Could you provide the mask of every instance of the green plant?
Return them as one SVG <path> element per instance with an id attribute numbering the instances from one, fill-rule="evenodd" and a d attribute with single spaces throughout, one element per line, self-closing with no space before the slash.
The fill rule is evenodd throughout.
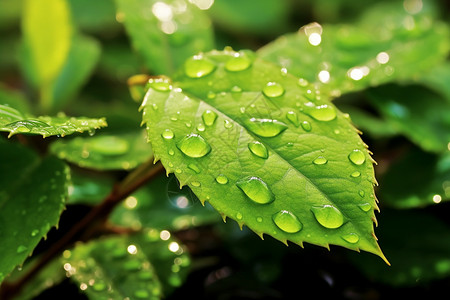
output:
<path id="1" fill-rule="evenodd" d="M 450 271 L 449 227 L 428 208 L 437 204 L 446 210 L 445 201 L 450 199 L 450 102 L 449 27 L 437 13 L 444 4 L 414 0 L 384 2 L 365 8 L 348 1 L 283 1 L 107 0 L 91 2 L 76 0 L 25 0 L 0 3 L 1 58 L 0 129 L 4 133 L 0 140 L 0 278 L 2 299 L 31 299 L 70 281 L 89 299 L 143 299 L 168 297 L 184 287 L 186 279 L 203 261 L 190 257 L 196 250 L 183 235 L 204 228 L 217 228 L 214 234 L 232 243 L 239 240 L 232 227 L 218 224 L 231 219 L 260 236 L 268 250 L 254 249 L 255 244 L 227 250 L 244 265 L 254 263 L 263 271 L 252 270 L 260 282 L 271 283 L 281 276 L 281 259 L 290 251 L 314 258 L 320 250 L 306 246 L 311 244 L 329 248 L 331 244 L 376 255 L 353 254 L 336 247 L 329 257 L 335 254 L 364 275 L 380 283 L 406 286 L 448 278 Z M 379 233 L 385 257 L 374 234 L 375 212 L 378 208 L 374 162 L 366 143 L 374 150 L 381 186 L 377 191 L 383 205 Z M 305 20 L 302 11 L 309 11 L 321 23 L 297 24 L 288 18 L 293 16 Z M 56 231 L 65 207 L 76 216 L 68 225 Z M 270 238 L 308 248 L 289 250 L 279 243 L 272 243 Z M 363 143 L 358 127 L 368 134 Z M 355 10 L 357 19 L 344 13 Z M 21 33 L 15 32 L 19 16 Z"/>

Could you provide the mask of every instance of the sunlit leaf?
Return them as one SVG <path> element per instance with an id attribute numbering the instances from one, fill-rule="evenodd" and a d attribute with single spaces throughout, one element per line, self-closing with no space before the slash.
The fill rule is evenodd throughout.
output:
<path id="1" fill-rule="evenodd" d="M 2 247 L 0 247 L 0 281 L 18 265 L 22 264 L 31 253 L 41 239 L 45 237 L 50 228 L 57 225 L 66 200 L 69 182 L 69 170 L 63 162 L 53 157 L 48 157 L 41 160 L 36 153 L 22 146 L 0 139 L 0 146 L 1 154 L 0 159 L 1 170 L 0 175 L 0 237 L 2 241 Z"/>
<path id="2" fill-rule="evenodd" d="M 157 1 L 155 0 L 116 0 L 118 7 L 118 14 L 119 20 L 123 21 L 126 29 L 131 39 L 132 45 L 139 53 L 143 57 L 147 67 L 151 73 L 158 74 L 171 74 L 180 67 L 186 58 L 198 52 L 212 49 L 213 45 L 213 34 L 211 22 L 204 12 L 187 0 L 176 1 L 172 0 Z"/>
<path id="3" fill-rule="evenodd" d="M 172 83 L 164 79 L 151 81 L 149 90 L 142 105 L 143 119 L 147 124 L 148 134 L 156 158 L 160 159 L 168 172 L 173 172 L 183 185 L 188 185 L 202 202 L 207 201 L 224 216 L 236 220 L 241 226 L 246 225 L 259 235 L 268 234 L 283 242 L 288 240 L 301 245 L 306 242 L 327 247 L 333 244 L 356 250 L 365 250 L 384 257 L 376 242 L 373 232 L 374 209 L 377 209 L 373 188 L 375 182 L 371 157 L 356 131 L 343 114 L 324 98 L 320 99 L 308 93 L 308 87 L 299 86 L 297 78 L 279 70 L 277 66 L 255 58 L 252 52 L 235 52 L 228 49 L 222 52 L 216 51 L 188 59 L 176 81 Z"/>
<path id="4" fill-rule="evenodd" d="M 46 116 L 32 117 L 34 116 L 24 115 L 23 113 L 12 107 L 0 104 L 0 131 L 9 132 L 9 137 L 18 134 L 29 134 L 42 135 L 44 138 L 52 135 L 64 136 L 72 134 L 76 132 L 83 132 L 87 131 L 92 132 L 96 129 L 107 126 L 107 124 L 104 118 L 98 119 L 93 119 L 81 117 L 69 117 L 63 114 L 54 117 Z"/>

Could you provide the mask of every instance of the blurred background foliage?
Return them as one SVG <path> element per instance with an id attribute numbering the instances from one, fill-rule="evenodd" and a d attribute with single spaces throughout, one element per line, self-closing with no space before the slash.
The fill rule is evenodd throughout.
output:
<path id="1" fill-rule="evenodd" d="M 393 266 L 389 267 L 368 253 L 357 254 L 334 246 L 331 253 L 308 244 L 303 250 L 294 245 L 286 247 L 268 237 L 263 242 L 254 234 L 232 222 L 224 224 L 210 206 L 203 207 L 188 188 L 179 189 L 175 177 L 162 175 L 127 199 L 113 212 L 111 224 L 139 229 L 143 227 L 171 230 L 187 248 L 192 260 L 189 273 L 173 285 L 167 298 L 192 297 L 204 299 L 280 299 L 310 294 L 351 299 L 378 299 L 390 296 L 412 297 L 445 295 L 450 281 L 450 110 L 450 86 L 449 37 L 450 5 L 448 1 L 414 0 L 395 1 L 311 0 L 169 0 L 160 2 L 151 0 L 67 0 L 67 7 L 60 7 L 53 22 L 59 26 L 47 26 L 42 18 L 47 9 L 42 1 L 4 0 L 0 2 L 0 102 L 11 105 L 24 113 L 53 114 L 62 111 L 68 115 L 107 118 L 109 126 L 92 137 L 81 135 L 62 139 L 48 138 L 44 149 L 69 162 L 73 176 L 68 209 L 62 216 L 60 232 L 70 227 L 89 206 L 99 203 L 108 193 L 116 180 L 151 157 L 151 149 L 145 142 L 140 127 L 139 103 L 131 98 L 127 81 L 133 74 L 172 75 L 186 58 L 199 52 L 231 46 L 236 50 L 251 49 L 295 75 L 316 83 L 331 96 L 338 107 L 349 114 L 378 163 L 376 173 L 380 185 L 376 188 L 382 212 L 377 216 L 380 226 L 376 231 L 381 246 Z M 38 278 L 35 299 L 45 299 L 64 290 L 74 291 L 71 299 L 84 299 L 74 284 L 65 279 L 64 274 L 44 292 Z M 372 71 L 367 79 L 355 80 L 349 68 L 370 63 L 377 53 L 390 53 L 386 68 Z M 320 24 L 322 44 L 312 50 L 299 28 L 312 22 Z M 172 5 L 172 15 L 156 14 L 157 3 L 162 7 Z M 322 68 L 329 70 L 330 81 L 317 75 Z M 59 234 L 51 232 L 48 243 Z M 46 251 L 45 243 L 35 253 Z M 78 254 L 91 251 L 88 246 Z M 385 57 L 377 61 L 384 66 Z M 51 36 L 44 40 L 39 36 Z"/>

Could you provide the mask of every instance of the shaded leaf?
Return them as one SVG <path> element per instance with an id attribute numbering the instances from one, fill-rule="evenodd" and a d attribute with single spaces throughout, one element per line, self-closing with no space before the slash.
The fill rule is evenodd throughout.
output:
<path id="1" fill-rule="evenodd" d="M 152 158 L 152 150 L 150 145 L 145 142 L 145 133 L 140 130 L 136 131 L 122 132 L 115 134 L 99 134 L 93 137 L 78 137 L 68 140 L 60 140 L 52 143 L 50 151 L 59 157 L 75 164 L 81 167 L 85 167 L 100 170 L 131 169 Z"/>
<path id="2" fill-rule="evenodd" d="M 2 241 L 2 247 L 0 247 L 0 281 L 18 265 L 22 264 L 26 258 L 30 255 L 42 237 L 45 237 L 50 228 L 57 225 L 66 200 L 69 181 L 69 170 L 63 162 L 53 157 L 48 157 L 41 160 L 38 155 L 24 147 L 1 139 L 0 144 L 1 155 L 0 160 L 1 171 L 0 176 L 0 237 Z"/>
<path id="3" fill-rule="evenodd" d="M 298 79 L 279 70 L 277 66 L 255 58 L 252 52 L 236 52 L 229 49 L 222 52 L 216 51 L 187 60 L 183 72 L 179 74 L 177 83 L 154 79 L 142 104 L 143 119 L 147 124 L 148 136 L 157 159 L 161 160 L 168 173 L 173 171 L 183 186 L 188 185 L 202 202 L 207 201 L 224 216 L 236 220 L 241 226 L 245 224 L 259 235 L 268 234 L 283 242 L 290 241 L 300 244 L 306 242 L 327 247 L 331 244 L 339 245 L 356 250 L 362 249 L 384 257 L 375 240 L 373 230 L 374 211 L 377 207 L 373 190 L 374 178 L 372 162 L 368 151 L 355 130 L 343 114 L 324 98 L 319 99 L 308 93 L 307 87 L 298 86 Z"/>
<path id="4" fill-rule="evenodd" d="M 186 58 L 198 52 L 212 49 L 213 45 L 213 32 L 211 26 L 211 22 L 204 12 L 187 0 L 178 1 L 172 0 L 159 1 L 153 0 L 116 0 L 118 8 L 118 15 L 123 22 L 130 37 L 132 45 L 144 59 L 146 65 L 150 72 L 156 74 L 171 74 L 180 67 Z"/>
<path id="5" fill-rule="evenodd" d="M 26 115 L 16 109 L 15 108 L 0 104 L 0 131 L 9 132 L 8 138 L 16 134 L 31 134 L 42 135 L 44 138 L 52 135 L 64 136 L 72 134 L 76 132 L 83 132 L 87 131 L 92 132 L 96 129 L 107 126 L 107 124 L 104 118 L 97 119 L 93 119 L 82 117 L 69 117 L 62 113 L 55 117 L 45 116 L 34 117 Z"/>
<path id="6" fill-rule="evenodd" d="M 260 57 L 286 68 L 292 73 L 321 87 L 321 93 L 326 92 L 334 96 L 350 91 L 360 90 L 370 86 L 375 86 L 392 81 L 406 81 L 418 78 L 423 72 L 445 60 L 450 48 L 449 27 L 444 23 L 433 19 L 433 15 L 425 8 L 419 13 L 414 14 L 405 11 L 401 2 L 395 2 L 380 5 L 369 10 L 367 14 L 361 16 L 360 20 L 351 25 L 321 25 L 317 23 L 312 23 L 304 26 L 298 32 L 283 36 L 257 51 Z M 425 7 L 432 4 L 428 2 L 423 2 Z"/>
<path id="7" fill-rule="evenodd" d="M 82 172 L 81 170 L 74 169 L 72 172 L 72 183 L 69 189 L 69 197 L 66 204 L 79 204 L 77 203 L 95 205 L 100 203 L 105 197 L 109 195 L 113 188 L 114 181 L 112 178 L 96 173 Z"/>

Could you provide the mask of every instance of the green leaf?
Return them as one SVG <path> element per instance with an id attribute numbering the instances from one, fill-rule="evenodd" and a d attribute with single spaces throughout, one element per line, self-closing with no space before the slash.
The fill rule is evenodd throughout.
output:
<path id="1" fill-rule="evenodd" d="M 64 136 L 72 134 L 75 132 L 83 132 L 87 131 L 91 132 L 95 129 L 107 126 L 107 124 L 104 118 L 98 119 L 93 119 L 82 117 L 69 117 L 61 113 L 57 117 L 43 116 L 36 117 L 30 116 L 26 116 L 15 108 L 0 104 L 0 131 L 9 132 L 8 138 L 16 134 L 30 134 L 41 135 L 45 138 L 46 137 L 55 135 Z"/>
<path id="2" fill-rule="evenodd" d="M 161 160 L 167 172 L 174 172 L 182 185 L 188 185 L 202 202 L 207 201 L 224 216 L 236 220 L 241 226 L 245 224 L 259 235 L 268 234 L 283 242 L 291 241 L 300 245 L 306 242 L 326 247 L 333 244 L 356 250 L 360 249 L 374 253 L 384 258 L 374 236 L 373 229 L 374 211 L 377 207 L 373 190 L 374 178 L 372 162 L 369 152 L 355 130 L 343 114 L 324 98 L 319 99 L 308 93 L 307 88 L 298 85 L 298 79 L 279 70 L 277 66 L 255 58 L 252 52 L 235 52 L 227 48 L 224 52 L 216 51 L 187 60 L 183 72 L 178 75 L 178 81 L 164 84 L 158 78 L 150 82 L 150 87 L 142 105 L 143 119 L 147 124 L 148 138 L 152 145 L 156 158 Z"/>
<path id="3" fill-rule="evenodd" d="M 153 74 L 171 74 L 180 67 L 186 58 L 198 52 L 212 49 L 213 45 L 213 34 L 211 22 L 204 12 L 187 0 L 178 1 L 174 0 L 166 0 L 162 1 L 150 0 L 116 0 L 118 8 L 118 17 L 123 21 L 133 46 L 144 59 L 147 67 Z"/>
<path id="4" fill-rule="evenodd" d="M 123 299 L 127 297 L 134 299 L 157 299 L 181 283 L 186 274 L 186 267 L 190 264 L 190 260 L 181 245 L 171 239 L 168 231 L 159 231 L 152 229 L 146 229 L 143 233 L 131 236 L 110 237 L 84 244 L 79 244 L 65 256 L 64 265 L 67 275 L 79 285 L 81 290 L 91 299 Z"/>
<path id="5" fill-rule="evenodd" d="M 367 255 L 348 255 L 353 263 L 365 277 L 377 282 L 392 286 L 406 286 L 415 287 L 427 285 L 434 280 L 447 278 L 450 274 L 450 229 L 447 223 L 442 222 L 441 220 L 430 214 L 413 210 L 399 211 L 392 211 L 386 210 L 379 219 L 384 224 L 380 229 L 380 233 L 384 239 L 383 248 L 392 262 L 392 266 L 388 267 L 378 263 L 378 261 Z"/>
<path id="6" fill-rule="evenodd" d="M 388 85 L 371 89 L 367 91 L 369 101 L 381 116 L 382 121 L 389 124 L 424 150 L 438 153 L 442 153 L 448 151 L 448 144 L 450 140 L 450 103 L 437 94 L 421 86 L 411 85 L 407 86 Z"/>
<path id="7" fill-rule="evenodd" d="M 377 6 L 361 17 L 360 21 L 350 25 L 321 25 L 317 23 L 313 23 L 303 26 L 298 32 L 283 36 L 259 50 L 258 53 L 261 58 L 271 61 L 285 68 L 290 72 L 321 87 L 322 95 L 325 91 L 335 97 L 345 92 L 358 90 L 392 81 L 409 81 L 417 78 L 425 71 L 446 60 L 450 48 L 449 27 L 444 23 L 433 19 L 426 8 L 419 14 L 411 14 L 404 10 L 401 1 Z M 431 5 L 427 2 L 424 6 Z"/>
<path id="8" fill-rule="evenodd" d="M 136 131 L 132 131 L 113 134 L 99 134 L 93 137 L 78 137 L 68 140 L 59 140 L 51 144 L 50 150 L 59 157 L 75 164 L 81 167 L 85 167 L 100 170 L 131 169 L 152 158 L 152 150 L 150 145 L 145 142 L 145 132 L 141 130 Z"/>
<path id="9" fill-rule="evenodd" d="M 0 176 L 0 237 L 2 241 L 2 247 L 0 247 L 0 281 L 18 265 L 22 264 L 26 258 L 30 255 L 42 237 L 45 237 L 50 228 L 58 224 L 59 217 L 65 205 L 69 182 L 69 169 L 63 162 L 54 157 L 48 157 L 41 160 L 37 154 L 20 145 L 8 142 L 1 139 L 0 144 L 1 155 L 0 160 L 1 171 Z"/>
<path id="10" fill-rule="evenodd" d="M 72 173 L 72 184 L 69 189 L 69 197 L 66 204 L 78 204 L 95 205 L 99 204 L 112 191 L 114 183 L 114 179 L 107 176 L 103 176 L 97 172 L 89 172 L 89 170 L 81 170 L 77 168 L 74 168 L 71 173 Z"/>
<path id="11" fill-rule="evenodd" d="M 68 3 L 64 0 L 26 0 L 24 6 L 24 10 L 22 22 L 22 26 L 24 41 L 29 52 L 30 60 L 36 73 L 37 84 L 42 88 L 41 92 L 45 94 L 50 92 L 50 84 L 57 76 L 64 64 L 69 53 L 71 42 L 71 38 L 73 30 L 70 18 L 70 12 Z"/>
<path id="12" fill-rule="evenodd" d="M 174 176 L 167 178 L 163 174 L 153 180 L 147 185 L 125 199 L 122 205 L 116 207 L 110 218 L 111 222 L 123 226 L 135 228 L 147 227 L 171 230 L 181 230 L 196 226 L 200 226 L 221 221 L 221 218 L 216 215 L 211 213 L 211 207 L 203 207 L 197 198 L 188 187 L 179 188 L 179 184 Z"/>
<path id="13" fill-rule="evenodd" d="M 420 149 L 412 148 L 407 152 L 402 154 L 400 158 L 393 162 L 387 171 L 380 179 L 381 188 L 378 195 L 384 204 L 397 208 L 413 208 L 426 206 L 450 200 L 450 151 L 440 156 L 421 151 Z"/>

